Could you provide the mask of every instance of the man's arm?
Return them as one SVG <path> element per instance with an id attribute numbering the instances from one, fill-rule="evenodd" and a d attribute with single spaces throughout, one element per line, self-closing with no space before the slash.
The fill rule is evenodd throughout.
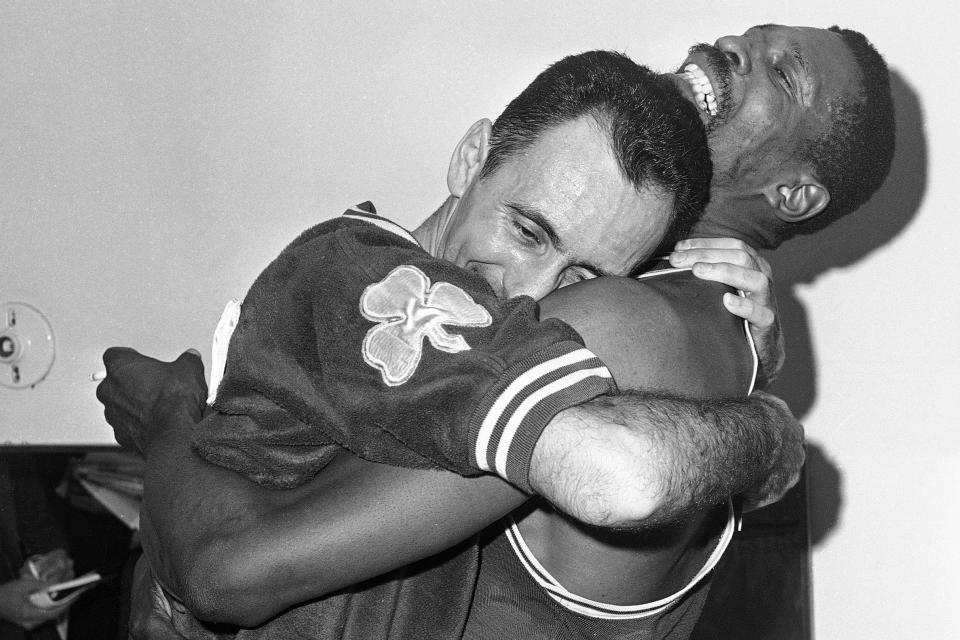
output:
<path id="1" fill-rule="evenodd" d="M 496 477 L 465 478 L 443 471 L 415 470 L 365 462 L 344 451 L 314 479 L 293 490 L 270 491 L 253 484 L 232 472 L 208 465 L 190 450 L 187 439 L 170 432 L 156 444 L 148 458 L 142 526 L 144 549 L 160 582 L 201 619 L 254 626 L 291 606 L 368 579 L 447 549 L 505 515 L 528 497 Z"/>
<path id="2" fill-rule="evenodd" d="M 575 327 L 626 387 L 643 390 L 594 401 L 560 414 L 540 439 L 531 470 L 531 483 L 539 493 L 578 519 L 601 526 L 649 526 L 681 517 L 688 511 L 725 501 L 731 495 L 744 493 L 754 508 L 777 500 L 798 478 L 803 459 L 802 428 L 782 402 L 771 396 L 757 394 L 749 400 L 738 400 L 749 387 L 752 364 L 743 346 L 743 323 L 725 311 L 721 296 L 727 286 L 679 274 L 641 282 L 626 278 L 601 278 L 562 288 L 541 302 L 542 316 L 559 318 Z M 742 374 L 731 378 L 729 367 L 736 363 Z"/>
<path id="3" fill-rule="evenodd" d="M 528 497 L 494 476 L 466 479 L 448 472 L 406 469 L 366 462 L 344 452 L 315 478 L 295 490 L 267 490 L 226 469 L 209 464 L 191 452 L 190 438 L 202 416 L 206 389 L 199 357 L 186 353 L 172 363 L 159 362 L 128 349 L 109 349 L 103 357 L 109 374 L 96 391 L 119 442 L 146 455 L 145 496 L 140 520 L 145 553 L 159 582 L 197 616 L 210 621 L 253 626 L 295 604 L 317 597 L 440 552 L 463 540 L 521 504 Z"/>
<path id="4" fill-rule="evenodd" d="M 270 491 L 198 459 L 189 449 L 190 428 L 199 420 L 205 391 L 199 359 L 186 354 L 172 364 L 161 363 L 124 349 L 110 349 L 104 359 L 110 374 L 97 390 L 109 422 L 115 427 L 118 439 L 147 453 L 147 476 L 142 521 L 144 545 L 161 583 L 197 614 L 209 620 L 254 625 L 288 607 L 438 552 L 485 526 L 524 501 L 523 496 L 494 477 L 467 479 L 448 473 L 405 469 L 366 463 L 347 454 L 306 485 L 296 490 Z M 675 514 L 698 500 L 712 502 L 715 496 L 736 492 L 744 474 L 733 469 L 732 478 L 707 478 L 721 485 L 697 492 L 662 484 L 663 478 L 680 483 L 679 472 L 690 459 L 665 457 L 672 446 L 687 450 L 717 445 L 694 439 L 685 442 L 652 428 L 626 428 L 626 421 L 657 420 L 663 411 L 678 411 L 692 403 L 680 400 L 631 398 L 632 415 L 625 407 L 604 403 L 574 415 L 567 411 L 545 431 L 554 433 L 538 443 L 537 469 L 553 477 L 531 479 L 558 504 L 570 499 L 569 510 L 597 523 L 614 524 L 649 518 L 662 504 Z M 744 462 L 737 454 L 704 453 L 699 476 L 706 478 L 725 460 L 733 460 L 741 469 Z M 580 443 L 597 434 L 596 447 L 607 447 L 599 457 Z M 630 483 L 623 486 L 616 475 L 627 469 Z M 720 415 L 706 413 L 691 422 Z M 616 503 L 621 495 L 628 509 Z M 597 428 L 597 416 L 607 426 Z"/>
<path id="5" fill-rule="evenodd" d="M 519 494 L 491 477 L 468 481 L 451 474 L 397 469 L 363 462 L 347 455 L 298 492 L 268 492 L 233 474 L 204 463 L 188 451 L 189 430 L 200 418 L 206 392 L 199 358 L 185 355 L 173 364 L 160 363 L 125 349 L 110 349 L 104 357 L 111 374 L 97 391 L 120 443 L 148 454 L 148 472 L 155 476 L 144 510 L 145 538 L 163 584 L 212 619 L 250 624 L 310 596 L 314 597 L 432 553 L 470 534 L 523 500 Z M 677 512 L 686 500 L 709 500 L 709 491 L 688 495 L 659 488 L 661 478 L 677 479 L 680 458 L 658 455 L 677 447 L 715 447 L 708 439 L 682 441 L 683 429 L 666 430 L 652 425 L 625 431 L 624 420 L 657 420 L 659 414 L 697 405 L 683 400 L 632 398 L 634 416 L 602 404 L 593 410 L 621 423 L 598 428 L 594 417 L 589 430 L 563 429 L 584 419 L 571 411 L 555 420 L 557 433 L 537 446 L 557 441 L 555 450 L 541 457 L 544 473 L 557 472 L 557 479 L 540 482 L 542 490 L 563 505 L 565 488 L 586 487 L 599 476 L 594 464 L 613 468 L 614 474 L 627 472 L 635 500 L 615 481 L 605 488 L 625 497 L 633 509 L 593 502 L 565 507 L 604 522 L 629 522 L 646 517 L 662 502 Z M 587 452 L 576 450 L 577 441 L 596 431 L 606 446 L 623 436 L 628 447 L 579 465 L 580 481 L 573 474 L 562 474 L 564 462 L 575 462 Z M 397 518 L 391 523 L 379 518 L 384 504 L 398 504 L 387 500 L 342 500 L 344 486 L 374 494 L 378 481 L 385 491 L 397 487 L 396 500 L 419 496 L 421 504 L 413 502 L 391 512 Z M 784 407 L 761 405 L 760 412 L 771 411 L 789 424 L 795 424 Z M 724 497 L 738 483 L 721 477 L 713 492 Z M 776 493 L 790 484 L 781 474 L 767 474 Z M 695 420 L 720 419 L 729 406 L 701 416 L 693 410 Z M 149 440 L 167 432 L 162 446 L 154 452 Z M 719 458 L 743 463 L 742 455 L 728 452 Z M 396 535 L 409 530 L 409 544 L 399 545 Z M 410 517 L 433 508 L 436 519 Z M 289 571 L 261 571 L 261 566 L 290 567 Z M 702 468 L 705 474 L 715 462 L 708 455 Z M 255 547 L 264 565 L 250 560 Z M 367 539 L 350 535 L 361 530 L 374 537 Z M 727 427 L 720 433 L 735 434 L 737 427 Z M 362 524 L 375 519 L 376 528 Z"/>
<path id="6" fill-rule="evenodd" d="M 674 521 L 693 511 L 712 505 L 738 494 L 757 496 L 754 501 L 773 502 L 796 482 L 803 461 L 802 428 L 783 403 L 771 395 L 756 393 L 748 400 L 712 400 L 700 401 L 631 391 L 616 397 L 599 399 L 561 413 L 549 424 L 537 444 L 532 462 L 530 483 L 536 491 L 563 511 L 588 524 L 610 527 L 632 527 Z"/>

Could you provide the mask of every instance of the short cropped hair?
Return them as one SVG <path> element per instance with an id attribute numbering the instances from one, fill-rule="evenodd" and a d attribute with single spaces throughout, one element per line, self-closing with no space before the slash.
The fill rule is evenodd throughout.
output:
<path id="1" fill-rule="evenodd" d="M 810 162 L 816 174 L 830 193 L 830 202 L 824 211 L 805 222 L 791 226 L 797 233 L 813 233 L 862 206 L 883 183 L 889 171 L 895 148 L 895 113 L 891 94 L 888 68 L 883 58 L 862 33 L 832 25 L 829 30 L 840 35 L 858 65 L 860 78 L 860 90 L 856 96 L 840 100 L 831 106 L 834 115 L 829 127 L 816 139 L 811 141 L 800 150 L 802 160 Z"/>
<path id="2" fill-rule="evenodd" d="M 712 169 L 706 135 L 695 107 L 684 98 L 674 83 L 637 64 L 623 54 L 607 51 L 590 51 L 564 58 L 546 69 L 510 103 L 493 124 L 487 157 L 479 178 L 491 176 L 507 161 L 530 147 L 545 131 L 584 116 L 592 117 L 606 135 L 623 174 L 636 188 L 659 188 L 674 196 L 674 211 L 668 235 L 677 238 L 683 237 L 698 219 L 708 200 Z"/>

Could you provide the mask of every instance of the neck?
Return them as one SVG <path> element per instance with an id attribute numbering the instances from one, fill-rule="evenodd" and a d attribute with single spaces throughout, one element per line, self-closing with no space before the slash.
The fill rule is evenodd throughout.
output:
<path id="1" fill-rule="evenodd" d="M 739 239 L 753 247 L 774 248 L 780 243 L 776 227 L 778 219 L 771 210 L 768 201 L 761 195 L 745 195 L 715 190 L 702 218 L 694 227 L 689 236 L 694 237 L 731 237 Z"/>
<path id="2" fill-rule="evenodd" d="M 457 199 L 452 196 L 448 196 L 438 209 L 416 228 L 411 233 L 420 244 L 431 256 L 442 257 L 441 249 L 444 244 L 446 229 L 456 209 Z"/>

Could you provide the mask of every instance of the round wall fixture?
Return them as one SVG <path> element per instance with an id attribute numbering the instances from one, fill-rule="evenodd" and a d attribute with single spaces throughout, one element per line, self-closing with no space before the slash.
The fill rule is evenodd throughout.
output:
<path id="1" fill-rule="evenodd" d="M 17 389 L 33 387 L 45 378 L 53 364 L 55 356 L 54 334 L 51 325 L 39 310 L 29 304 L 17 302 L 10 302 L 0 305 L 0 386 Z"/>

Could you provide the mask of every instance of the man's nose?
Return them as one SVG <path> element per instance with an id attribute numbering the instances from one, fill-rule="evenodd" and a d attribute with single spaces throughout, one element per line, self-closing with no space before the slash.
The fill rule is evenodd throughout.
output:
<path id="1" fill-rule="evenodd" d="M 750 54 L 750 42 L 745 36 L 725 36 L 716 41 L 715 46 L 723 52 L 730 61 L 732 70 L 739 75 L 748 75 L 751 69 Z"/>
<path id="2" fill-rule="evenodd" d="M 552 266 L 536 265 L 527 265 L 527 267 L 513 272 L 510 276 L 504 278 L 504 295 L 509 298 L 521 295 L 526 295 L 538 300 L 544 297 L 559 286 L 560 270 Z"/>

